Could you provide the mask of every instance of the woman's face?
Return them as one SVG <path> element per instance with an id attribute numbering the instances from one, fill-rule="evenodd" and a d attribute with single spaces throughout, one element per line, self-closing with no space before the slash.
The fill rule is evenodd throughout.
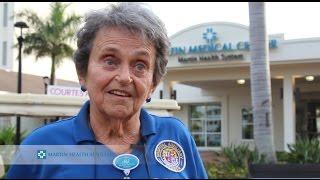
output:
<path id="1" fill-rule="evenodd" d="M 117 27 L 106 27 L 99 30 L 93 43 L 90 55 L 86 77 L 80 77 L 80 83 L 86 86 L 90 99 L 90 109 L 103 116 L 125 119 L 130 117 L 139 111 L 146 99 L 150 96 L 154 89 L 153 81 L 153 76 L 155 61 L 155 49 L 153 44 L 149 42 L 145 42 L 139 35 L 133 34 L 129 31 L 125 29 Z"/>

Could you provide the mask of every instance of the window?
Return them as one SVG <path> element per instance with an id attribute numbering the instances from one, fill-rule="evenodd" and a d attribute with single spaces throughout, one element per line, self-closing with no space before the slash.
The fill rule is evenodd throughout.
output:
<path id="1" fill-rule="evenodd" d="M 197 146 L 206 147 L 217 147 L 221 146 L 221 104 L 219 103 L 215 103 L 213 104 L 207 104 L 191 105 L 190 108 L 190 118 L 189 122 L 191 134 L 193 135 L 195 141 Z"/>
<path id="2" fill-rule="evenodd" d="M 7 65 L 7 42 L 5 41 L 3 41 L 2 48 L 2 65 L 5 66 Z"/>
<path id="3" fill-rule="evenodd" d="M 253 123 L 253 119 L 252 108 L 242 108 L 242 139 L 254 139 L 253 132 L 253 127 L 254 129 Z"/>
<path id="4" fill-rule="evenodd" d="M 8 3 L 4 3 L 3 10 L 3 27 L 7 27 L 8 23 Z"/>

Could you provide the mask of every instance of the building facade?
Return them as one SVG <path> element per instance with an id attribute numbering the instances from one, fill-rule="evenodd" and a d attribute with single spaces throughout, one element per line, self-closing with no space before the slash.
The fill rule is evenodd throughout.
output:
<path id="1" fill-rule="evenodd" d="M 14 3 L 12 2 L 0 2 L 0 68 L 3 69 L 12 70 L 13 68 L 13 49 L 12 51 L 14 36 L 14 22 L 12 16 L 13 18 L 14 12 Z"/>
<path id="2" fill-rule="evenodd" d="M 167 74 L 164 80 L 157 89 L 153 97 L 158 98 L 175 98 L 181 107 L 180 111 L 175 112 L 175 116 L 179 117 L 189 128 L 200 150 L 214 150 L 231 144 L 248 143 L 254 145 L 252 112 L 250 88 L 250 56 L 249 27 L 239 24 L 224 22 L 214 22 L 196 25 L 183 30 L 170 37 L 171 47 Z M 287 150 L 287 145 L 295 142 L 298 137 L 318 137 L 320 130 L 320 38 L 285 40 L 283 34 L 269 35 L 269 53 L 272 91 L 273 125 L 276 151 Z"/>

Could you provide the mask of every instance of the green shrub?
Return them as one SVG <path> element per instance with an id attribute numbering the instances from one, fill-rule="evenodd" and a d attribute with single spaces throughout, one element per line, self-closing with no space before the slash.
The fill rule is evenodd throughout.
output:
<path id="1" fill-rule="evenodd" d="M 265 164 L 266 162 L 266 156 L 264 154 L 260 154 L 257 149 L 256 147 L 254 150 L 255 151 L 250 151 L 249 156 L 249 158 L 247 164 L 251 163 L 254 164 Z"/>
<path id="2" fill-rule="evenodd" d="M 256 149 L 253 151 L 249 149 L 249 145 L 244 143 L 239 144 L 241 145 L 233 145 L 223 148 L 223 154 L 228 158 L 230 163 L 234 165 L 232 166 L 239 167 L 248 167 L 246 166 L 250 163 L 260 164 L 265 162 L 265 156 L 258 153 L 257 149 Z"/>
<path id="3" fill-rule="evenodd" d="M 0 145 L 14 145 L 15 143 L 16 130 L 15 127 L 6 127 L 1 129 L 0 130 Z M 5 149 L 7 148 L 2 148 L 1 147 L 0 152 L 1 157 L 2 155 L 3 161 L 10 161 L 7 159 L 9 159 L 13 156 L 14 152 L 11 153 L 13 154 L 8 153 Z M 21 134 L 21 140 L 25 138 L 27 133 L 27 131 L 23 131 Z M 11 165 L 6 164 L 4 165 L 5 169 L 5 175 L 8 170 L 10 166 Z M 5 177 L 0 177 L 0 179 L 4 178 Z"/>
<path id="4" fill-rule="evenodd" d="M 266 163 L 265 156 L 258 153 L 257 149 L 251 151 L 248 146 L 248 144 L 241 144 L 239 145 L 231 145 L 227 147 L 222 148 L 221 152 L 216 154 L 222 159 L 225 159 L 225 161 L 218 163 L 211 163 L 206 165 L 207 172 L 210 179 L 231 179 L 248 178 L 248 164 L 262 164 Z M 309 163 L 320 163 L 320 141 L 317 139 L 308 140 L 310 139 L 297 139 L 296 143 L 292 145 L 288 145 L 289 152 L 276 152 L 278 164 L 291 163 L 302 163 L 300 164 Z"/>
<path id="5" fill-rule="evenodd" d="M 5 127 L 7 128 L 2 128 L 0 131 L 0 145 L 12 145 L 14 144 L 15 134 L 15 128 L 13 127 Z"/>
<path id="6" fill-rule="evenodd" d="M 14 131 L 16 131 L 15 127 L 9 127 L 11 126 L 0 129 L 0 145 L 14 145 L 15 141 L 16 132 Z M 21 134 L 21 139 L 24 139 L 27 133 L 27 131 L 23 131 Z"/>
<path id="7" fill-rule="evenodd" d="M 304 138 L 300 138 L 298 139 L 297 139 L 296 143 L 292 145 L 288 145 L 289 150 L 287 162 L 292 163 L 298 163 L 302 164 L 309 163 L 320 163 L 320 141 L 317 139 L 311 139 L 311 140 Z"/>
<path id="8" fill-rule="evenodd" d="M 289 154 L 288 152 L 283 151 L 280 151 L 276 152 L 276 154 L 277 160 L 279 164 L 287 163 L 288 162 Z"/>
<path id="9" fill-rule="evenodd" d="M 230 164 L 231 164 L 235 167 L 243 167 L 246 165 L 244 164 L 248 162 L 248 159 L 250 151 L 247 144 L 233 145 L 232 143 L 230 146 L 222 148 L 222 152 L 228 159 Z"/>
<path id="10" fill-rule="evenodd" d="M 224 179 L 237 178 L 235 179 L 244 178 L 248 178 L 248 163 L 264 163 L 265 161 L 265 156 L 259 154 L 257 150 L 256 149 L 253 151 L 249 149 L 249 145 L 243 143 L 239 145 L 231 145 L 227 147 L 222 148 L 222 152 L 217 154 L 217 155 L 225 158 L 227 160 L 224 162 L 219 164 L 215 163 L 211 163 L 206 165 L 208 176 L 209 178 L 218 179 Z"/>
<path id="11" fill-rule="evenodd" d="M 213 163 L 206 165 L 206 167 L 209 180 L 210 179 L 241 179 L 246 178 L 248 177 L 246 168 L 241 168 L 235 167 L 229 164 L 217 165 Z"/>

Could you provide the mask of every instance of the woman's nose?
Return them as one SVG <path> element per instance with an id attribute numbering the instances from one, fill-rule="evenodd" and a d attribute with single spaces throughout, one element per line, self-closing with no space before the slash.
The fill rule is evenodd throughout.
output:
<path id="1" fill-rule="evenodd" d="M 120 69 L 118 74 L 116 78 L 119 82 L 119 83 L 124 84 L 129 84 L 133 81 L 131 77 L 130 68 L 126 66 L 122 66 Z"/>

